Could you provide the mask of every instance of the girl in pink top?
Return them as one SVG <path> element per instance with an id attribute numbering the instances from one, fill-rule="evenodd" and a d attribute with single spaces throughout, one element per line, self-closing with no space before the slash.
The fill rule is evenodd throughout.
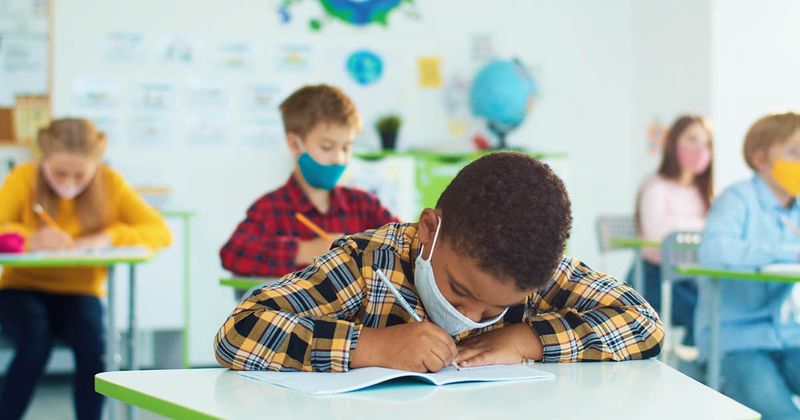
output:
<path id="1" fill-rule="evenodd" d="M 640 190 L 637 202 L 636 217 L 640 235 L 647 239 L 662 241 L 670 233 L 676 231 L 699 231 L 703 229 L 705 216 L 712 198 L 712 132 L 706 119 L 700 116 L 686 115 L 678 118 L 671 126 L 666 138 L 661 164 L 657 173 L 646 179 Z M 690 280 L 673 284 L 673 323 L 687 327 L 685 344 L 693 344 L 693 315 L 697 297 L 696 285 Z M 645 289 L 642 293 L 655 309 L 660 312 L 661 292 L 661 250 L 656 248 L 646 248 L 642 250 L 644 260 Z"/>

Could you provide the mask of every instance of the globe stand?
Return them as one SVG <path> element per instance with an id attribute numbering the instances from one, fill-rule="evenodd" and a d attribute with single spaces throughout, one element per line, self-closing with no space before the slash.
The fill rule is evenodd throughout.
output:
<path id="1" fill-rule="evenodd" d="M 504 150 L 508 148 L 506 141 L 507 135 L 514 127 L 502 126 L 493 122 L 488 122 L 487 125 L 488 129 L 491 133 L 497 137 L 498 143 L 496 149 L 500 150 Z"/>

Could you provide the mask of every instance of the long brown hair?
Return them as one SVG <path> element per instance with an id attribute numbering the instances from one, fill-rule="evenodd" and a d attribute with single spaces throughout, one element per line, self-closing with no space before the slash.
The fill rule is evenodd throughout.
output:
<path id="1" fill-rule="evenodd" d="M 105 150 L 107 142 L 105 135 L 97 129 L 91 121 L 83 119 L 62 119 L 53 121 L 48 127 L 40 129 L 37 140 L 38 146 L 41 153 L 41 160 L 38 168 L 35 189 L 35 199 L 49 214 L 57 216 L 59 197 L 47 181 L 43 173 L 42 161 L 56 153 L 63 152 L 76 154 L 99 161 Z M 106 199 L 102 177 L 99 168 L 87 188 L 74 198 L 81 229 L 81 234 L 85 235 L 102 230 L 108 222 Z"/>
<path id="2" fill-rule="evenodd" d="M 709 122 L 705 117 L 698 115 L 682 115 L 675 120 L 668 131 L 665 140 L 661 163 L 657 172 L 658 175 L 664 178 L 672 180 L 678 180 L 681 175 L 681 168 L 677 156 L 678 140 L 685 131 L 694 124 L 700 124 L 705 130 L 709 137 L 709 143 L 708 147 L 712 149 L 712 159 L 705 171 L 701 174 L 694 176 L 693 184 L 698 189 L 704 204 L 705 210 L 708 211 L 713 197 L 713 134 Z M 636 213 L 635 218 L 637 226 L 640 226 L 640 205 L 641 191 L 640 189 L 636 202 Z"/>

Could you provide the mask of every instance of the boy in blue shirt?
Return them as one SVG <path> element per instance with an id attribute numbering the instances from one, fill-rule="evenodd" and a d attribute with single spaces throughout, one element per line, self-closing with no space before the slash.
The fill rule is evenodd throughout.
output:
<path id="1" fill-rule="evenodd" d="M 740 270 L 756 270 L 769 263 L 800 263 L 800 209 L 797 198 L 800 193 L 800 113 L 789 112 L 765 116 L 754 123 L 745 137 L 744 153 L 747 164 L 756 172 L 753 178 L 730 186 L 716 200 L 711 207 L 699 252 L 701 264 L 711 266 L 720 266 Z M 739 281 L 723 281 L 720 285 L 722 376 L 722 389 L 724 393 L 762 413 L 764 419 L 799 419 L 800 412 L 791 399 L 792 394 L 800 394 L 800 323 L 791 298 L 792 284 Z M 707 354 L 709 323 L 707 311 L 709 295 L 707 285 L 701 285 L 697 315 L 697 342 L 703 355 Z"/>

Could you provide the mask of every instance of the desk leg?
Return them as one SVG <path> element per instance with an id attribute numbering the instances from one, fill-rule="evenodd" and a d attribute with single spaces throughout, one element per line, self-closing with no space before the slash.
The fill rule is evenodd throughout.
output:
<path id="1" fill-rule="evenodd" d="M 115 307 L 115 284 L 114 279 L 115 269 L 115 265 L 109 265 L 107 269 L 108 270 L 107 287 L 107 336 L 106 371 L 115 371 L 119 370 L 119 359 L 120 361 L 118 335 L 116 330 Z M 107 403 L 108 419 L 113 420 L 117 418 L 117 411 L 120 405 L 116 400 L 108 399 Z"/>
<path id="2" fill-rule="evenodd" d="M 707 380 L 708 384 L 713 390 L 720 390 L 721 380 L 720 374 L 721 368 L 721 355 L 719 339 L 721 326 L 720 305 L 719 291 L 720 285 L 718 280 L 707 278 L 701 280 L 709 283 L 710 299 L 709 305 L 710 333 L 710 337 L 708 361 L 708 376 Z"/>
<path id="3" fill-rule="evenodd" d="M 136 355 L 136 298 L 136 264 L 129 264 L 129 302 L 128 325 L 128 330 L 126 343 L 127 349 L 127 357 L 126 366 L 128 370 L 138 370 Z M 133 420 L 135 417 L 134 407 L 131 405 L 127 405 L 126 410 L 128 420 Z"/>
<path id="4" fill-rule="evenodd" d="M 664 332 L 663 348 L 661 355 L 661 360 L 665 363 L 671 366 L 674 364 L 674 344 L 672 338 L 671 308 L 672 292 L 672 279 L 668 277 L 662 278 L 661 287 L 661 316 Z"/>
<path id="5" fill-rule="evenodd" d="M 645 291 L 644 278 L 644 261 L 641 254 L 641 248 L 637 249 L 635 254 L 634 275 L 634 282 L 633 286 L 640 294 L 644 295 Z"/>

